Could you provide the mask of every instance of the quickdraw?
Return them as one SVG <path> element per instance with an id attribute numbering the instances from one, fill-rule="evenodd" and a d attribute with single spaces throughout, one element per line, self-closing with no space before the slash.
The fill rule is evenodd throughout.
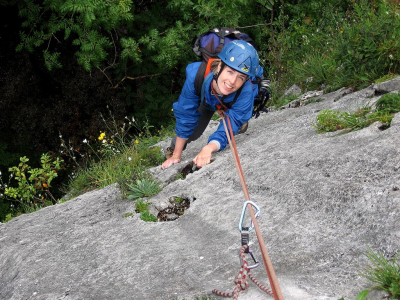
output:
<path id="1" fill-rule="evenodd" d="M 247 262 L 245 258 L 245 254 L 248 249 L 248 245 L 243 245 L 240 250 L 240 255 L 242 263 L 239 272 L 234 281 L 236 285 L 232 292 L 223 292 L 215 288 L 212 292 L 220 296 L 227 297 L 232 297 L 237 300 L 240 292 L 245 290 L 249 287 L 249 283 L 248 283 L 246 278 L 248 277 L 263 291 L 269 295 L 273 297 L 273 293 L 266 287 L 259 282 L 255 278 L 251 273 Z"/>
<path id="2" fill-rule="evenodd" d="M 249 232 L 254 229 L 254 225 L 253 221 L 251 221 L 251 225 L 248 227 L 243 227 L 244 216 L 245 216 L 247 205 L 250 204 L 256 209 L 255 218 L 258 218 L 260 214 L 260 209 L 256 203 L 252 201 L 245 201 L 243 205 L 242 211 L 239 222 L 239 230 L 242 231 L 244 230 L 242 229 L 249 228 L 247 229 Z"/>

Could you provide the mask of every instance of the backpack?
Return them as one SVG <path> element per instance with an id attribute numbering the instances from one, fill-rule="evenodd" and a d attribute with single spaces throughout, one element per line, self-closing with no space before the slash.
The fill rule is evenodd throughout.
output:
<path id="1" fill-rule="evenodd" d="M 258 50 L 253 40 L 247 34 L 231 28 L 223 27 L 219 28 L 215 28 L 209 31 L 199 35 L 196 35 L 193 39 L 193 50 L 196 55 L 201 58 L 202 62 L 196 75 L 194 83 L 196 94 L 201 97 L 201 91 L 204 80 L 210 71 L 210 66 L 212 61 L 217 58 L 219 53 L 225 45 L 233 40 L 240 39 L 248 42 L 254 46 Z M 270 81 L 267 79 L 263 79 L 262 68 L 260 68 L 261 72 L 256 77 L 251 80 L 252 84 L 257 86 L 252 88 L 257 88 L 256 96 L 254 98 L 254 107 L 252 116 L 256 118 L 259 116 L 261 111 L 265 111 L 265 107 L 271 95 Z M 240 94 L 241 88 L 236 93 L 234 100 L 226 105 L 229 109 L 235 103 Z"/>

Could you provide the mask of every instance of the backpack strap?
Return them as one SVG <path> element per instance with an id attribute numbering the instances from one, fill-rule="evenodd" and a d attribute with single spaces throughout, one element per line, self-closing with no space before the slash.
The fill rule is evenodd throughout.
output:
<path id="1" fill-rule="evenodd" d="M 205 71 L 204 76 L 203 78 L 207 78 L 206 77 L 209 73 L 211 70 L 211 66 L 212 62 L 216 59 L 214 58 L 210 58 L 208 61 Z"/>

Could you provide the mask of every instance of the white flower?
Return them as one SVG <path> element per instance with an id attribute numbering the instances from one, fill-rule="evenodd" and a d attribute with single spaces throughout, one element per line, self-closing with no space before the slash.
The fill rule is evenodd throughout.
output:
<path id="1" fill-rule="evenodd" d="M 2 172 L 0 170 L 0 175 L 2 175 Z"/>
<path id="2" fill-rule="evenodd" d="M 133 116 L 132 117 L 132 122 L 135 122 L 135 120 Z"/>
<path id="3" fill-rule="evenodd" d="M 83 143 L 86 143 L 84 144 L 88 143 L 87 139 L 85 139 L 84 138 Z"/>
<path id="4" fill-rule="evenodd" d="M 132 161 L 132 158 L 130 157 L 127 158 L 129 159 L 127 160 Z"/>

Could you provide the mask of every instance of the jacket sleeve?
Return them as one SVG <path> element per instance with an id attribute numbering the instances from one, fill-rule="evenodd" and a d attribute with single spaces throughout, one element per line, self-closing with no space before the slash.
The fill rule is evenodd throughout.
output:
<path id="1" fill-rule="evenodd" d="M 252 116 L 254 97 L 251 82 L 247 81 L 240 94 L 236 102 L 232 106 L 225 114 L 229 116 L 232 129 L 235 136 L 242 125 L 246 123 Z M 208 142 L 213 142 L 218 145 L 219 151 L 224 149 L 228 143 L 228 141 L 222 119 L 217 130 L 210 136 Z M 228 121 L 226 122 L 228 127 L 228 131 L 229 129 Z"/>
<path id="2" fill-rule="evenodd" d="M 173 103 L 173 109 L 176 121 L 175 131 L 178 137 L 186 139 L 193 133 L 194 129 L 198 125 L 198 120 L 201 115 L 198 111 L 200 97 L 196 95 L 195 91 L 194 82 L 196 74 L 200 64 L 200 62 L 190 63 L 186 68 L 186 79 L 182 90 L 177 102 Z"/>

